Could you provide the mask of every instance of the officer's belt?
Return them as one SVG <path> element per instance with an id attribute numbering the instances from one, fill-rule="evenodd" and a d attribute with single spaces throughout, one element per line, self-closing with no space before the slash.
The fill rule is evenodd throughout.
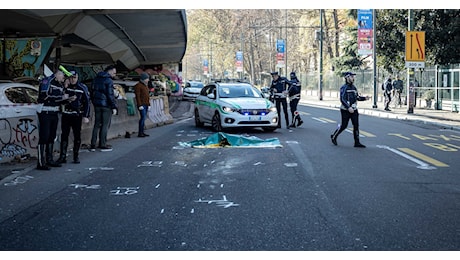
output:
<path id="1" fill-rule="evenodd" d="M 42 111 L 49 111 L 58 112 L 59 110 L 59 106 L 43 106 L 41 110 Z"/>

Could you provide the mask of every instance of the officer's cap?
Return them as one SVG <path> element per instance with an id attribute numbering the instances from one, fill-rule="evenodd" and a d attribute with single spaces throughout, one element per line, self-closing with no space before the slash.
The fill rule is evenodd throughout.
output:
<path id="1" fill-rule="evenodd" d="M 350 76 L 354 76 L 357 74 L 350 72 L 345 72 L 344 75 L 345 79 L 346 78 Z"/>
<path id="2" fill-rule="evenodd" d="M 274 75 L 278 75 L 278 72 L 271 72 L 270 74 L 273 76 Z"/>

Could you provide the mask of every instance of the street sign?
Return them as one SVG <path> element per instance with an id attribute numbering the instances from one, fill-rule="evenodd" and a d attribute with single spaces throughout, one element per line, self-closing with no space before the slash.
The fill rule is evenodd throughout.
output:
<path id="1" fill-rule="evenodd" d="M 406 56 L 405 58 L 406 62 L 412 61 L 415 62 L 425 62 L 425 32 L 423 31 L 407 31 L 406 34 Z"/>

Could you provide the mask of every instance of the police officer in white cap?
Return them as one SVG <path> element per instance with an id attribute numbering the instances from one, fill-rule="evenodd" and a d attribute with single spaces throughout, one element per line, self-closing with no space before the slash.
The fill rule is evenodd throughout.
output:
<path id="1" fill-rule="evenodd" d="M 340 89 L 340 99 L 341 105 L 340 109 L 341 115 L 341 124 L 338 125 L 338 127 L 330 137 L 333 144 L 337 146 L 337 138 L 339 134 L 347 128 L 349 120 L 352 120 L 353 127 L 354 147 L 365 148 L 366 146 L 360 143 L 359 138 L 359 116 L 357 106 L 357 101 L 362 101 L 367 100 L 367 97 L 359 96 L 357 89 L 354 84 L 354 78 L 355 74 L 351 72 L 344 73 L 345 83 Z"/>
<path id="2" fill-rule="evenodd" d="M 281 128 L 281 105 L 283 106 L 283 110 L 285 118 L 287 130 L 288 129 L 290 128 L 288 111 L 287 106 L 287 94 L 288 96 L 287 85 L 291 83 L 284 77 L 280 77 L 278 73 L 279 72 L 272 72 L 271 74 L 273 79 L 270 88 L 270 92 L 273 97 L 277 109 L 278 115 L 278 128 Z"/>

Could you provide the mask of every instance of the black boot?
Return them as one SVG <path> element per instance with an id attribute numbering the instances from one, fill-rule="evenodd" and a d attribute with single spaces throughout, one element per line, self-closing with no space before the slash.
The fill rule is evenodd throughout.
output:
<path id="1" fill-rule="evenodd" d="M 291 122 L 290 127 L 295 128 L 296 127 L 295 122 L 295 117 L 293 117 L 292 124 Z"/>
<path id="2" fill-rule="evenodd" d="M 337 142 L 338 132 L 340 130 L 336 129 L 334 133 L 330 136 L 332 143 L 337 146 Z"/>
<path id="3" fill-rule="evenodd" d="M 367 147 L 366 146 L 360 143 L 359 138 L 359 130 L 353 130 L 354 140 L 354 147 L 363 148 Z"/>
<path id="4" fill-rule="evenodd" d="M 45 147 L 45 145 L 43 144 L 39 144 L 38 147 L 37 151 L 38 155 L 37 161 L 37 165 L 36 169 L 41 170 L 50 170 L 50 166 L 49 168 L 46 164 Z"/>
<path id="5" fill-rule="evenodd" d="M 287 115 L 286 116 L 285 118 L 287 129 L 290 129 L 289 119 Z"/>
<path id="6" fill-rule="evenodd" d="M 68 162 L 66 160 L 66 159 L 68 144 L 68 142 L 66 141 L 61 141 L 60 150 L 60 156 L 58 160 L 56 162 L 60 164 Z"/>
<path id="7" fill-rule="evenodd" d="M 298 114 L 296 118 L 297 118 L 297 127 L 298 127 L 303 124 L 303 122 Z"/>
<path id="8" fill-rule="evenodd" d="M 46 153 L 46 164 L 51 167 L 61 167 L 62 165 L 53 160 L 53 144 L 47 144 L 45 149 Z"/>
<path id="9" fill-rule="evenodd" d="M 79 156 L 79 151 L 81 143 L 79 142 L 74 142 L 73 153 L 73 163 L 78 164 L 80 163 Z"/>

